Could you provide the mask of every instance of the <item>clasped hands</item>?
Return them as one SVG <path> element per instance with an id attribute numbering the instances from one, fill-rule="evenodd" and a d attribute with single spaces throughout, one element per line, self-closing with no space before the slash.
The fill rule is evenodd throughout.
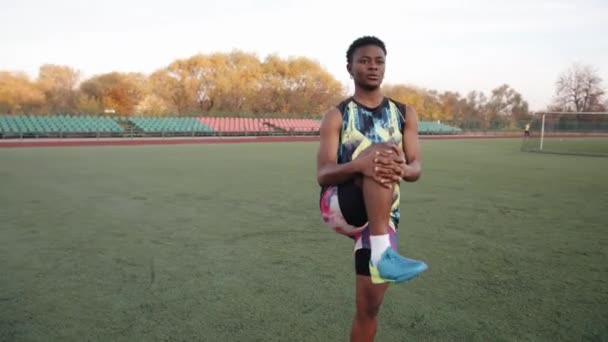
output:
<path id="1" fill-rule="evenodd" d="M 407 165 L 403 150 L 397 145 L 386 143 L 378 143 L 370 146 L 360 153 L 355 160 L 359 163 L 361 172 L 363 175 L 371 178 L 385 187 L 389 188 L 394 184 L 400 182 L 409 172 L 411 167 Z"/>

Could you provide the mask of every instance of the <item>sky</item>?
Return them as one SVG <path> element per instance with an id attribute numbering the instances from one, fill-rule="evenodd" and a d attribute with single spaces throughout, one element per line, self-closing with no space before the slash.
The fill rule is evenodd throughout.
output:
<path id="1" fill-rule="evenodd" d="M 114 71 L 150 73 L 165 67 L 175 60 L 200 54 L 238 50 L 257 54 L 261 60 L 270 53 L 284 57 L 303 56 L 316 60 L 351 92 L 353 87 L 346 71 L 345 51 L 353 40 L 364 35 L 375 35 L 384 41 L 388 49 L 385 83 L 414 85 L 422 88 L 467 93 L 474 90 L 486 93 L 505 83 L 520 92 L 532 110 L 542 110 L 553 101 L 556 79 L 575 62 L 597 68 L 604 85 L 608 89 L 608 0 L 513 0 L 509 1 L 369 0 L 334 1 L 326 0 L 235 0 L 231 1 L 177 0 L 159 2 L 151 0 L 109 0 L 93 2 L 74 0 L 0 0 L 0 70 L 22 71 L 36 78 L 39 66 L 48 63 L 72 66 L 80 71 L 83 77 Z"/>

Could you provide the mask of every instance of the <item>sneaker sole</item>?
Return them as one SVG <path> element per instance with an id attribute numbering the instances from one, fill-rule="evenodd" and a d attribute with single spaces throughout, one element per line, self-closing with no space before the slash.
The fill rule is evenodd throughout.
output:
<path id="1" fill-rule="evenodd" d="M 371 281 L 373 284 L 396 283 L 400 283 L 405 282 L 412 279 L 426 271 L 429 267 L 423 263 L 421 267 L 414 272 L 411 272 L 399 278 L 395 279 L 388 279 L 382 278 L 379 274 L 377 267 L 370 267 L 370 271 Z"/>

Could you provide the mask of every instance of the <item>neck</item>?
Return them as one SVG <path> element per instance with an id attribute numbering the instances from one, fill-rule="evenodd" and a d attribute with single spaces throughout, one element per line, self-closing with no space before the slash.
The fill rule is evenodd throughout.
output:
<path id="1" fill-rule="evenodd" d="M 378 106 L 384 100 L 384 96 L 380 88 L 375 89 L 370 91 L 362 89 L 356 87 L 354 93 L 353 98 L 360 103 L 371 108 Z"/>

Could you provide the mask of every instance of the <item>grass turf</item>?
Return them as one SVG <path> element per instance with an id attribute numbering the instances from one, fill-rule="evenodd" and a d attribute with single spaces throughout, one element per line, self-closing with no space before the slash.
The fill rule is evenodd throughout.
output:
<path id="1" fill-rule="evenodd" d="M 0 150 L 0 340 L 33 341 L 67 340 L 114 341 L 172 341 L 195 340 L 220 341 L 347 341 L 354 307 L 354 280 L 350 240 L 330 232 L 320 221 L 314 164 L 316 143 L 309 143 L 8 149 Z M 519 140 L 423 141 L 424 175 L 418 183 L 403 185 L 400 251 L 405 255 L 425 260 L 431 268 L 418 279 L 390 287 L 381 312 L 378 341 L 444 341 L 581 340 L 600 341 L 608 339 L 608 210 L 608 159 L 521 153 Z"/>
<path id="2" fill-rule="evenodd" d="M 543 140 L 543 147 L 542 152 L 558 154 L 565 154 L 584 155 L 608 157 L 608 136 L 603 137 L 586 138 L 574 137 L 548 137 Z M 538 137 L 533 137 L 524 141 L 522 145 L 522 151 L 529 151 L 540 152 L 540 142 L 542 140 Z"/>

